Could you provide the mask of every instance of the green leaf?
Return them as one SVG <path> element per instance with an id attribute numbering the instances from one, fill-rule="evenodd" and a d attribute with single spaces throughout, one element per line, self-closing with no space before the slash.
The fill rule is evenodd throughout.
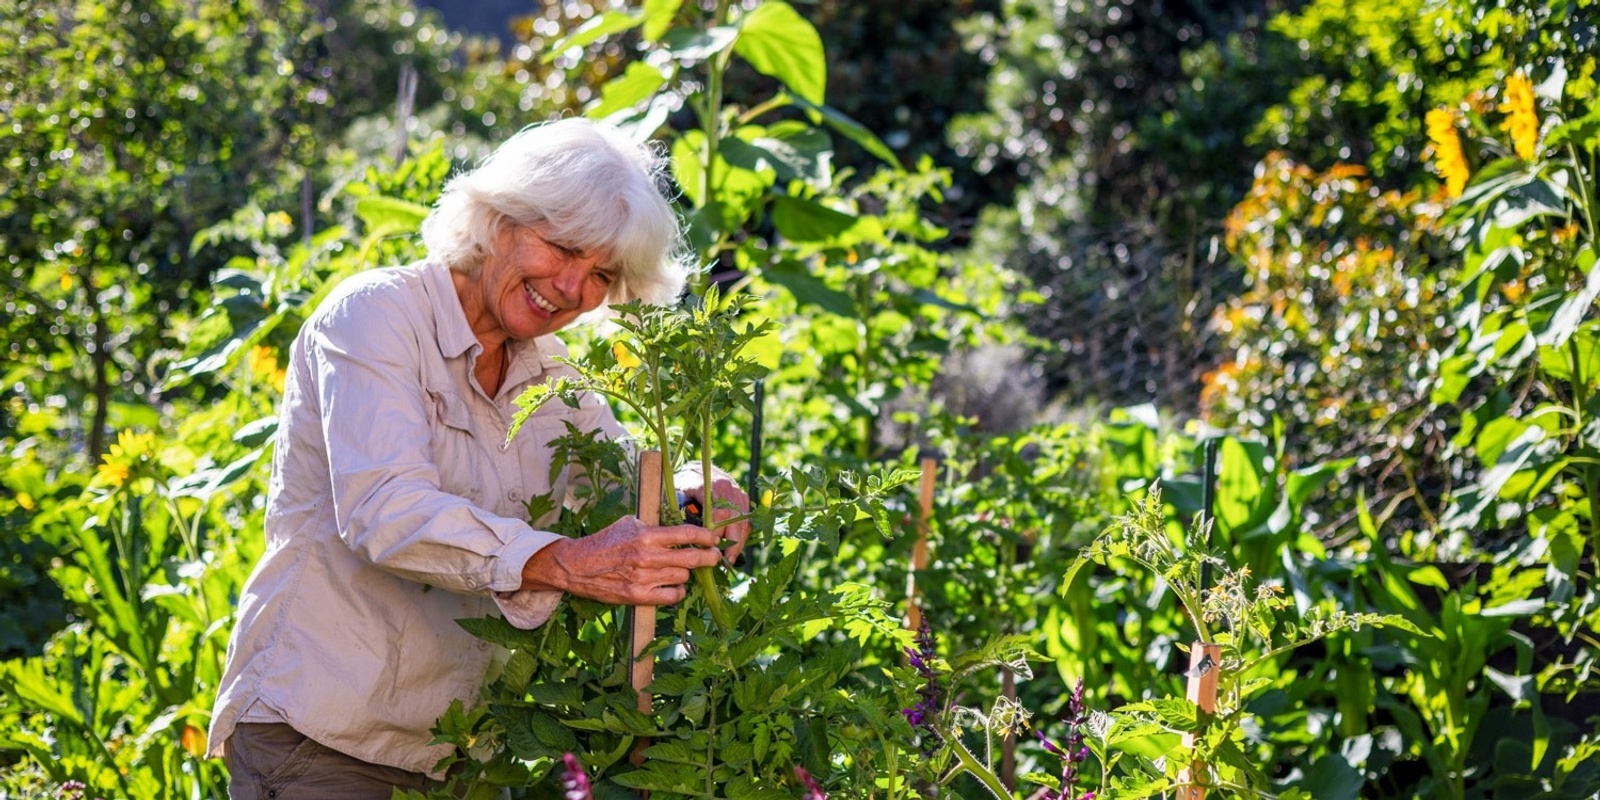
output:
<path id="1" fill-rule="evenodd" d="M 1461 530 L 1477 525 L 1482 514 L 1498 497 L 1505 484 L 1535 456 L 1548 452 L 1555 443 L 1547 442 L 1544 430 L 1536 426 L 1528 426 L 1509 444 L 1493 466 L 1480 475 L 1477 482 L 1468 486 L 1452 500 L 1439 524 L 1448 530 Z"/>
<path id="2" fill-rule="evenodd" d="M 832 184 L 832 142 L 825 131 L 797 120 L 786 120 L 763 129 L 753 126 L 740 130 L 737 135 L 724 138 L 723 147 L 730 162 L 751 169 L 757 169 L 759 165 L 774 170 L 780 185 L 796 180 L 818 189 L 826 189 Z M 744 163 L 734 155 L 740 146 L 746 148 L 744 157 L 758 163 Z M 751 134 L 747 139 L 743 134 L 748 130 Z"/>
<path id="3" fill-rule="evenodd" d="M 612 777 L 617 784 L 634 789 L 658 792 L 670 795 L 681 795 L 686 787 L 700 786 L 706 782 L 702 771 L 684 765 L 647 761 L 644 767 L 635 771 L 618 774 Z"/>
<path id="4" fill-rule="evenodd" d="M 538 632 L 519 629 L 501 617 L 483 617 L 477 618 L 458 619 L 457 624 L 477 638 L 509 649 L 536 648 L 539 640 Z"/>
<path id="5" fill-rule="evenodd" d="M 585 111 L 585 116 L 594 119 L 603 119 L 613 114 L 633 108 L 650 97 L 664 85 L 668 76 L 658 68 L 639 61 L 628 64 L 623 74 L 603 83 L 600 100 Z"/>
<path id="6" fill-rule="evenodd" d="M 662 40 L 672 57 L 686 67 L 708 59 L 733 45 L 738 35 L 737 29 L 725 26 L 718 26 L 703 31 L 688 29 L 675 29 L 666 34 Z"/>
<path id="7" fill-rule="evenodd" d="M 1272 513 L 1273 490 L 1272 471 L 1269 462 L 1271 455 L 1263 443 L 1243 441 L 1230 437 L 1222 440 L 1216 496 L 1216 516 L 1219 523 L 1228 531 L 1242 531 L 1257 526 Z"/>
<path id="8" fill-rule="evenodd" d="M 274 438 L 278 427 L 278 418 L 275 414 L 249 423 L 235 431 L 232 440 L 246 447 L 259 447 Z"/>
<path id="9" fill-rule="evenodd" d="M 643 7 L 644 21 L 641 34 L 645 42 L 654 42 L 659 40 L 670 28 L 678 12 L 682 8 L 683 0 L 646 0 Z"/>
<path id="10" fill-rule="evenodd" d="M 1339 476 L 1356 463 L 1357 459 L 1350 458 L 1325 462 L 1292 471 L 1286 479 L 1285 494 L 1288 501 L 1296 508 L 1300 507 L 1316 492 L 1334 478 Z"/>
<path id="11" fill-rule="evenodd" d="M 558 720 L 547 714 L 535 712 L 528 715 L 528 723 L 531 730 L 541 743 L 550 748 L 561 753 L 570 752 L 577 749 L 578 743 L 574 734 Z"/>
<path id="12" fill-rule="evenodd" d="M 544 64 L 551 64 L 564 53 L 574 48 L 583 48 L 606 36 L 628 30 L 645 23 L 648 17 L 646 13 L 615 11 L 609 11 L 592 18 L 567 37 L 552 44 L 542 60 Z"/>
<path id="13" fill-rule="evenodd" d="M 689 742 L 679 739 L 671 739 L 653 743 L 643 751 L 647 759 L 692 765 L 697 765 L 705 762 L 706 754 L 690 746 Z"/>
<path id="14" fill-rule="evenodd" d="M 427 206 L 387 196 L 367 196 L 357 201 L 354 210 L 369 232 L 382 231 L 387 233 L 416 230 L 430 211 Z"/>
<path id="15" fill-rule="evenodd" d="M 760 276 L 770 283 L 780 286 L 788 290 L 800 305 L 815 305 L 830 313 L 843 317 L 849 317 L 855 313 L 854 301 L 848 294 L 828 286 L 823 280 L 809 273 L 801 262 L 786 259 L 767 267 Z"/>
<path id="16" fill-rule="evenodd" d="M 787 3 L 768 0 L 741 18 L 735 52 L 759 72 L 783 82 L 791 91 L 813 104 L 819 105 L 824 102 L 826 85 L 826 61 L 822 40 L 815 27 Z"/>
<path id="17" fill-rule="evenodd" d="M 773 223 L 781 234 L 792 241 L 810 242 L 827 240 L 848 230 L 858 220 L 855 216 L 834 210 L 816 202 L 782 195 L 774 197 L 772 212 Z"/>
<path id="18" fill-rule="evenodd" d="M 1584 320 L 1593 312 L 1596 299 L 1600 297 L 1600 264 L 1597 264 L 1596 252 L 1592 246 L 1578 253 L 1573 262 L 1573 268 L 1586 274 L 1584 286 L 1577 292 L 1568 294 L 1542 330 L 1536 331 L 1537 342 L 1542 346 L 1554 348 L 1561 347 Z"/>
<path id="19" fill-rule="evenodd" d="M 784 95 L 791 101 L 806 111 L 814 120 L 822 122 L 863 148 L 869 153 L 897 170 L 904 169 L 892 151 L 875 135 L 867 128 L 846 115 L 830 107 L 808 102 L 804 98 Z"/>

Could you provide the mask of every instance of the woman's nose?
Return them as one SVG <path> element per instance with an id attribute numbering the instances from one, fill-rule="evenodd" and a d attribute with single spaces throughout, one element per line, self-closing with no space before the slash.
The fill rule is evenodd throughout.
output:
<path id="1" fill-rule="evenodd" d="M 575 261 L 569 261 L 560 269 L 553 282 L 555 287 L 563 296 L 565 303 L 569 304 L 578 300 L 581 295 L 582 285 L 587 273 L 587 268 Z"/>

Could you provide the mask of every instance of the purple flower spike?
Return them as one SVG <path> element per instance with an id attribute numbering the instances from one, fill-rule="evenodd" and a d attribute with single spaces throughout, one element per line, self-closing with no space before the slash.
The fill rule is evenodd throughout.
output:
<path id="1" fill-rule="evenodd" d="M 592 800 L 593 796 L 588 777 L 586 772 L 574 753 L 567 752 L 563 757 L 563 773 L 562 782 L 565 800 Z"/>
<path id="2" fill-rule="evenodd" d="M 809 772 L 802 767 L 797 765 L 793 770 L 805 789 L 802 800 L 827 800 L 827 796 L 815 779 Z"/>
<path id="3" fill-rule="evenodd" d="M 902 710 L 909 723 L 919 731 L 923 754 L 930 757 L 937 749 L 940 738 L 935 724 L 942 711 L 944 692 L 939 683 L 939 674 L 934 665 L 937 658 L 937 643 L 927 619 L 923 618 L 919 631 L 915 639 L 916 647 L 906 649 L 909 663 L 915 668 L 923 680 L 923 685 L 918 689 L 919 701 L 913 706 Z"/>
<path id="4" fill-rule="evenodd" d="M 1093 790 L 1078 794 L 1079 769 L 1088 759 L 1091 752 L 1085 740 L 1085 729 L 1089 718 L 1083 701 L 1084 681 L 1080 678 L 1068 704 L 1068 716 L 1065 721 L 1069 726 L 1067 736 L 1061 744 L 1054 743 L 1041 732 L 1035 732 L 1046 750 L 1062 760 L 1062 771 L 1059 791 L 1042 793 L 1044 800 L 1095 800 L 1096 794 Z"/>

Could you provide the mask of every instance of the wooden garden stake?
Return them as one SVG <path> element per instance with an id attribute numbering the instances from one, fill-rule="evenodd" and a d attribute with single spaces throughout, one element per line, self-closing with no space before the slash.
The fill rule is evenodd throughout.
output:
<path id="1" fill-rule="evenodd" d="M 637 709 L 647 715 L 652 712 L 652 698 L 646 688 L 653 680 L 654 658 L 642 658 L 645 650 L 655 637 L 656 606 L 641 605 L 632 607 L 631 646 L 631 683 L 637 695 Z M 650 450 L 639 453 L 638 517 L 643 524 L 652 526 L 659 525 L 663 482 L 663 459 L 660 451 Z M 644 760 L 643 751 L 648 745 L 648 740 L 640 738 L 629 757 L 632 763 L 639 766 Z"/>
<path id="2" fill-rule="evenodd" d="M 1221 649 L 1218 645 L 1197 640 L 1191 644 L 1187 691 L 1187 698 L 1206 714 L 1214 713 L 1221 665 Z M 1210 526 L 1214 519 L 1215 487 L 1217 472 L 1217 439 L 1207 440 L 1204 451 L 1204 468 L 1201 524 Z M 1202 760 L 1197 759 L 1179 773 L 1180 782 L 1186 785 L 1179 792 L 1179 800 L 1204 800 L 1206 793 L 1207 764 Z M 1206 561 L 1201 565 L 1200 588 L 1202 598 L 1210 587 L 1210 562 Z M 1199 739 L 1194 733 L 1186 733 L 1183 740 L 1186 748 L 1193 749 Z"/>
<path id="3" fill-rule="evenodd" d="M 922 616 L 916 582 L 916 574 L 928 567 L 928 535 L 930 531 L 937 462 L 932 458 L 925 458 L 921 459 L 921 473 L 917 536 L 912 553 L 911 574 L 908 578 L 908 591 L 909 605 L 906 625 L 913 631 L 921 630 Z"/>
<path id="4" fill-rule="evenodd" d="M 1187 698 L 1203 712 L 1209 714 L 1215 711 L 1220 669 L 1221 649 L 1219 645 L 1196 641 L 1191 646 L 1187 690 Z M 1206 795 L 1205 778 L 1208 768 L 1203 760 L 1196 760 L 1180 773 L 1180 782 L 1187 784 L 1180 792 L 1180 800 L 1204 800 Z M 1194 733 L 1185 733 L 1184 738 L 1185 747 L 1192 749 L 1198 741 Z"/>

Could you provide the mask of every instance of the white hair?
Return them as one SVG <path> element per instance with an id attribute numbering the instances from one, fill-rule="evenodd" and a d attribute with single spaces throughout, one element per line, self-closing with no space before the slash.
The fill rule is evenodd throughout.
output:
<path id="1" fill-rule="evenodd" d="M 617 129 L 581 118 L 569 118 L 526 127 L 498 147 L 474 169 L 449 179 L 436 205 L 421 226 L 422 239 L 431 256 L 445 262 L 453 270 L 475 275 L 486 254 L 492 253 L 503 223 L 529 227 L 563 247 L 604 254 L 620 275 L 606 297 L 606 305 L 638 299 L 659 305 L 676 301 L 683 289 L 689 263 L 679 219 L 663 193 L 664 159 L 652 144 L 634 142 Z"/>

